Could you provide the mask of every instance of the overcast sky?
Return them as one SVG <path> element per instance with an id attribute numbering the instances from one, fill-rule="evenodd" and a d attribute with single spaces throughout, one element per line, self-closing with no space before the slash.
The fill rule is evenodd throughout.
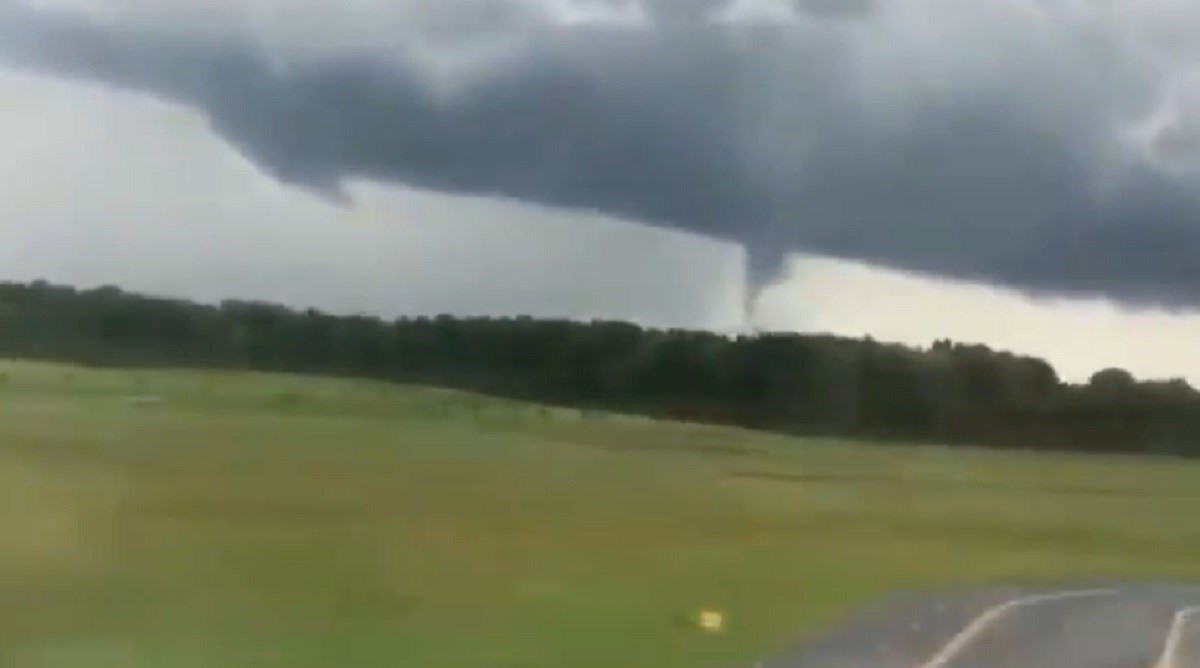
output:
<path id="1" fill-rule="evenodd" d="M 530 314 L 627 318 L 650 324 L 738 330 L 747 280 L 765 285 L 753 313 L 756 326 L 861 335 L 920 344 L 946 336 L 1044 355 L 1072 379 L 1113 363 L 1147 376 L 1200 376 L 1200 316 L 1200 51 L 1200 4 L 1179 0 L 773 1 L 366 0 L 0 0 L 0 275 L 99 284 L 198 298 L 257 297 L 345 312 Z"/>

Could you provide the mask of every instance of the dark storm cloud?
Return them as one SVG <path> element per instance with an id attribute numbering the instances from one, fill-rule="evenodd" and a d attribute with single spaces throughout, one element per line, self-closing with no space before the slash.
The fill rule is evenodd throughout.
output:
<path id="1" fill-rule="evenodd" d="M 1195 171 L 1197 111 L 1165 93 L 1185 62 L 1133 50 L 1113 27 L 1091 15 L 1031 14 L 1029 19 L 993 0 L 981 0 L 996 25 L 985 29 L 950 11 L 913 15 L 919 4 L 882 0 L 717 3 L 656 0 L 640 6 L 641 23 L 600 20 L 618 8 L 593 1 L 570 26 L 535 13 L 532 2 L 461 0 L 440 5 L 435 44 L 466 54 L 481 43 L 493 49 L 449 75 L 405 50 L 281 47 L 250 33 L 166 29 L 162 23 L 98 19 L 73 10 L 34 9 L 12 0 L 0 0 L 0 52 L 10 64 L 144 91 L 201 109 L 221 135 L 275 177 L 341 199 L 343 181 L 361 178 L 592 210 L 741 243 L 748 249 L 753 282 L 769 281 L 787 251 L 809 251 L 1047 293 L 1105 295 L 1122 301 L 1200 306 L 1200 198 Z M 1138 123 L 1171 104 L 1175 119 L 1137 135 Z M 1011 0 L 1033 14 L 1053 4 Z M 398 47 L 434 32 L 397 34 Z"/>

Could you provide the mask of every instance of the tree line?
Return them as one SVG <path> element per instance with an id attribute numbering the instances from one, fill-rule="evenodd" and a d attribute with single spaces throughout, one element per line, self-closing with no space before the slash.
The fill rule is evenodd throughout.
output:
<path id="1" fill-rule="evenodd" d="M 912 440 L 1043 449 L 1200 454 L 1200 394 L 1182 380 L 1140 382 L 1121 368 L 1099 371 L 1085 384 L 1066 384 L 1045 360 L 944 340 L 920 348 L 833 336 L 770 333 L 734 336 L 694 331 L 648 329 L 622 322 L 438 316 L 387 320 L 364 316 L 341 316 L 253 301 L 227 301 L 214 305 L 132 294 L 113 287 L 82 290 L 41 282 L 0 284 L 0 355 L 108 366 L 174 366 L 333 374 L 408 383 L 434 384 L 526 400 L 800 434 Z"/>

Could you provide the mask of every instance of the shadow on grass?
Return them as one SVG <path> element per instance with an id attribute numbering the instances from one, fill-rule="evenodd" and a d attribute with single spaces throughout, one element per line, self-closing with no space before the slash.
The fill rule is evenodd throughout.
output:
<path id="1" fill-rule="evenodd" d="M 1110 496 L 1200 497 L 1200 488 L 1126 487 L 1091 485 L 1075 483 L 1024 481 L 976 480 L 959 480 L 948 478 L 911 478 L 883 475 L 823 473 L 799 473 L 752 470 L 728 470 L 727 475 L 736 478 L 795 483 L 832 483 L 889 486 L 915 485 L 925 488 L 962 488 L 1088 496 Z"/>

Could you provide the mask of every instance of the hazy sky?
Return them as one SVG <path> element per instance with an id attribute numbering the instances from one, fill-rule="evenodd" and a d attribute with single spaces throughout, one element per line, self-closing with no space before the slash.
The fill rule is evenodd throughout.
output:
<path id="1" fill-rule="evenodd" d="M 741 327 L 747 251 L 755 261 L 754 280 L 770 279 L 754 313 L 758 326 L 861 335 L 920 344 L 945 335 L 1043 355 L 1074 379 L 1107 364 L 1121 364 L 1143 375 L 1200 377 L 1200 318 L 1187 310 L 1200 302 L 1200 38 L 1200 4 L 1178 1 L 928 0 L 786 1 L 347 0 L 0 0 L 0 233 L 0 271 L 4 278 L 46 278 L 83 285 L 102 283 L 206 299 L 240 296 L 386 315 L 441 312 L 619 317 L 654 324 L 733 330 Z"/>

